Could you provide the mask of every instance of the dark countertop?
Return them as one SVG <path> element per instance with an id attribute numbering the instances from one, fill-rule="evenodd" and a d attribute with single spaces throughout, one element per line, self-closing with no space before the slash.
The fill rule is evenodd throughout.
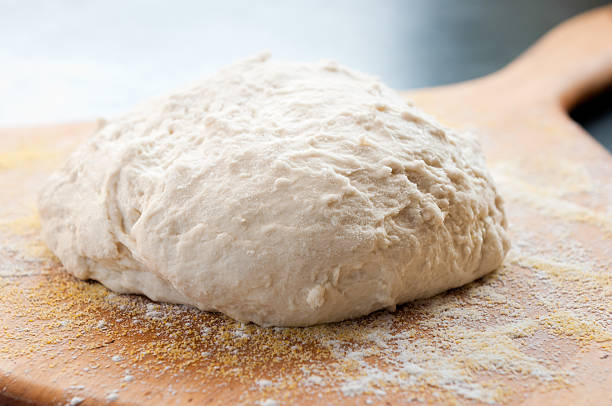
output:
<path id="1" fill-rule="evenodd" d="M 217 2 L 182 1 L 167 3 L 110 0 L 102 3 L 56 2 L 10 2 L 0 5 L 0 76 L 4 97 L 0 97 L 0 125 L 85 119 L 124 111 L 140 100 L 190 82 L 234 61 L 264 50 L 270 50 L 274 57 L 300 60 L 335 59 L 346 65 L 380 77 L 389 85 L 398 89 L 440 85 L 478 77 L 493 72 L 512 60 L 553 26 L 578 13 L 608 3 L 600 0 L 528 0 L 502 1 L 481 0 L 337 1 L 270 1 L 255 3 L 244 0 Z M 603 144 L 612 150 L 612 94 L 606 95 L 576 110 L 574 117 Z"/>

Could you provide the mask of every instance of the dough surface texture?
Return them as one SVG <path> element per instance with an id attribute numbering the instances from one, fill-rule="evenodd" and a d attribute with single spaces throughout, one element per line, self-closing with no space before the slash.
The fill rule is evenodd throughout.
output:
<path id="1" fill-rule="evenodd" d="M 52 175 L 38 198 L 44 240 L 69 272 L 82 279 L 96 279 L 115 292 L 144 294 L 153 300 L 189 304 L 205 310 L 222 312 L 238 320 L 262 325 L 303 326 L 352 318 L 466 284 L 500 267 L 509 247 L 503 203 L 486 168 L 477 140 L 444 127 L 375 79 L 331 62 L 301 63 L 274 61 L 263 55 L 231 65 L 193 86 L 149 102 L 100 126 L 69 158 L 63 167 Z"/>

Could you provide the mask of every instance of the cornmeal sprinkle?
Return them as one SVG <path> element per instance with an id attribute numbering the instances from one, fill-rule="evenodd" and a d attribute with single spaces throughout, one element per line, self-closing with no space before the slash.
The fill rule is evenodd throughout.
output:
<path id="1" fill-rule="evenodd" d="M 203 312 L 186 306 L 152 302 L 141 296 L 115 294 L 96 282 L 81 281 L 68 274 L 40 240 L 40 223 L 35 207 L 35 189 L 43 181 L 48 162 L 65 153 L 69 145 L 48 143 L 47 153 L 3 153 L 4 168 L 27 166 L 29 171 L 4 173 L 0 178 L 2 189 L 19 189 L 2 197 L 0 229 L 0 310 L 4 316 L 0 331 L 0 372 L 58 388 L 58 396 L 68 405 L 72 398 L 122 402 L 137 400 L 170 404 L 174 402 L 266 404 L 327 403 L 347 399 L 367 404 L 395 400 L 442 404 L 497 403 L 520 399 L 528 392 L 569 389 L 591 372 L 581 357 L 595 353 L 602 364 L 612 367 L 612 278 L 609 216 L 565 198 L 573 193 L 592 192 L 599 187 L 579 168 L 567 164 L 558 171 L 569 180 L 562 190 L 531 179 L 512 162 L 493 166 L 493 173 L 507 201 L 513 247 L 502 268 L 470 284 L 426 300 L 406 304 L 393 313 L 383 311 L 351 321 L 304 328 L 266 328 L 236 322 L 220 314 Z"/>

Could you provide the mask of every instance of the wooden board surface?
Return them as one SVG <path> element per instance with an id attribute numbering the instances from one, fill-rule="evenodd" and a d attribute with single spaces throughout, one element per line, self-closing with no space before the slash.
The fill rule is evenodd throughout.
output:
<path id="1" fill-rule="evenodd" d="M 153 303 L 142 297 L 113 294 L 97 283 L 79 281 L 67 274 L 39 238 L 40 226 L 35 203 L 36 193 L 45 178 L 94 127 L 91 123 L 0 130 L 0 388 L 0 404 L 81 405 L 176 404 L 418 404 L 612 404 L 612 156 L 567 117 L 566 110 L 576 102 L 612 82 L 612 8 L 608 7 L 577 17 L 554 30 L 509 67 L 486 78 L 452 86 L 409 93 L 418 104 L 446 124 L 479 133 L 493 175 L 505 199 L 514 246 L 501 269 L 465 287 L 425 300 L 401 306 L 395 313 L 379 312 L 357 320 L 309 328 L 271 329 L 237 323 L 221 315 L 201 312 L 182 306 Z"/>

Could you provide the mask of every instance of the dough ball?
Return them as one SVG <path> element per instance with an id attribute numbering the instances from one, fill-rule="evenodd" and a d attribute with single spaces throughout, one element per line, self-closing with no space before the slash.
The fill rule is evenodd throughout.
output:
<path id="1" fill-rule="evenodd" d="M 347 319 L 461 286 L 499 267 L 509 247 L 504 210 L 475 138 L 445 128 L 375 79 L 330 62 L 302 63 L 272 61 L 265 55 L 231 65 L 198 84 L 150 102 L 105 124 L 72 154 L 62 169 L 53 174 L 38 198 L 44 239 L 71 274 L 83 279 L 96 279 L 115 292 L 143 294 L 154 300 L 188 304 L 261 325 L 302 326 Z"/>

